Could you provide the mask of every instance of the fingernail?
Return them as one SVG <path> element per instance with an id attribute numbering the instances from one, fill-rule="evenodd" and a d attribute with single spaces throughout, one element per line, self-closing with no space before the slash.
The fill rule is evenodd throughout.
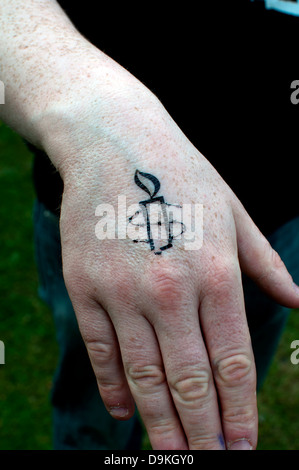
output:
<path id="1" fill-rule="evenodd" d="M 113 407 L 109 408 L 109 411 L 112 416 L 116 418 L 123 418 L 127 416 L 129 412 L 129 411 L 127 408 L 118 406 Z"/>
<path id="2" fill-rule="evenodd" d="M 228 450 L 252 450 L 252 446 L 249 441 L 245 438 L 241 438 L 241 439 L 236 440 L 229 444 L 228 446 Z"/>

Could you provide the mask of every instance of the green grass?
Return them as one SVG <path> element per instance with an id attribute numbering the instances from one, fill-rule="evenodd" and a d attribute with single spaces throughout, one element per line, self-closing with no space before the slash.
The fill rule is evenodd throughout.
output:
<path id="1" fill-rule="evenodd" d="M 50 393 L 53 373 L 56 364 L 57 350 L 54 327 L 50 311 L 37 297 L 37 276 L 34 259 L 32 224 L 32 207 L 34 196 L 31 175 L 32 158 L 21 138 L 0 122 L 0 224 L 0 340 L 5 342 L 6 364 L 0 366 L 0 450 L 8 450 L 23 449 L 28 450 L 51 449 L 52 443 Z M 299 312 L 295 312 L 290 318 L 265 385 L 259 395 L 260 426 L 259 449 L 299 449 L 299 428 L 298 424 L 299 406 L 298 386 L 299 382 L 299 367 L 290 363 L 290 344 L 295 339 L 299 339 Z M 144 440 L 144 447 L 150 449 L 146 434 Z"/>
<path id="2" fill-rule="evenodd" d="M 38 282 L 34 259 L 32 220 L 32 206 L 34 199 L 34 194 L 31 177 L 32 157 L 24 143 L 17 135 L 0 123 L 0 219 L 1 223 L 0 240 L 0 338 L 5 343 L 5 365 L 0 365 L 0 449 L 12 450 L 19 449 L 51 449 L 51 410 L 49 399 L 52 377 L 57 355 L 54 328 L 50 312 L 37 296 L 37 288 Z"/>
<path id="3" fill-rule="evenodd" d="M 291 363 L 290 358 L 291 352 L 290 345 L 294 339 L 299 339 L 299 311 L 292 312 L 282 338 L 275 358 L 266 381 L 258 398 L 260 427 L 259 434 L 259 449 L 288 450 L 299 450 L 299 364 L 295 365 Z"/>

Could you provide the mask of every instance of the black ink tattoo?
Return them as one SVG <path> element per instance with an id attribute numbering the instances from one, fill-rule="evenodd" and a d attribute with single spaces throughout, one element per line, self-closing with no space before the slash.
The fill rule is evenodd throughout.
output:
<path id="1" fill-rule="evenodd" d="M 129 218 L 129 222 L 136 226 L 142 227 L 146 227 L 147 233 L 147 240 L 133 240 L 135 243 L 142 242 L 150 244 L 150 249 L 157 255 L 161 255 L 163 251 L 167 250 L 173 246 L 173 240 L 179 236 L 185 231 L 185 227 L 183 223 L 169 218 L 166 208 L 167 206 L 180 207 L 182 206 L 166 203 L 163 196 L 156 196 L 160 188 L 160 182 L 154 175 L 136 170 L 134 177 L 135 184 L 146 192 L 151 198 L 138 202 L 142 210 L 137 212 Z M 156 249 L 155 241 L 152 235 L 152 225 L 164 226 L 166 231 L 167 237 L 168 238 L 166 244 Z M 151 204 L 159 204 L 162 212 L 162 220 L 158 220 L 158 222 L 151 223 L 149 209 Z M 142 212 L 145 222 L 142 224 L 133 224 L 133 220 Z M 181 232 L 175 236 L 173 234 L 173 223 L 181 224 Z M 140 176 L 144 178 L 147 182 L 151 182 L 153 186 L 153 190 L 141 181 Z"/>

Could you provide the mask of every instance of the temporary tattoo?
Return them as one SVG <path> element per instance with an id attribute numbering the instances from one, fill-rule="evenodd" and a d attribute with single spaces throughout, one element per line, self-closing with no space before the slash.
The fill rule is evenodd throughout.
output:
<path id="1" fill-rule="evenodd" d="M 148 194 L 151 198 L 139 202 L 141 209 L 137 211 L 134 215 L 129 218 L 129 223 L 139 227 L 146 227 L 147 235 L 147 240 L 133 240 L 135 243 L 140 242 L 148 243 L 151 250 L 157 255 L 161 255 L 163 251 L 167 250 L 173 246 L 173 240 L 183 233 L 185 230 L 184 224 L 180 221 L 173 220 L 172 216 L 168 215 L 167 206 L 178 207 L 182 206 L 166 203 L 163 196 L 156 196 L 160 188 L 160 182 L 154 175 L 136 170 L 134 178 L 136 185 Z M 156 226 L 160 228 L 164 227 L 166 235 L 165 240 L 166 243 L 161 246 L 157 247 L 158 243 L 156 237 L 153 236 L 153 226 Z M 158 211 L 158 220 L 151 220 L 151 210 L 154 206 L 155 204 Z M 173 233 L 173 224 L 180 224 L 181 229 L 180 233 L 174 236 Z M 133 223 L 134 219 L 142 213 L 144 222 L 142 223 Z M 158 237 L 158 242 L 162 239 Z"/>

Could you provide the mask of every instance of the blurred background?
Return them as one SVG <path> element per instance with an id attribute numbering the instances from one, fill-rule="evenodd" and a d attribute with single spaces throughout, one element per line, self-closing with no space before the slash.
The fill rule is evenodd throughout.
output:
<path id="1" fill-rule="evenodd" d="M 4 124 L 0 122 L 0 272 L 0 338 L 5 344 L 5 364 L 0 366 L 0 450 L 40 450 L 52 448 L 52 426 L 50 396 L 53 373 L 55 369 L 57 357 L 57 349 L 54 326 L 51 314 L 47 306 L 38 298 L 37 289 L 38 282 L 34 256 L 32 220 L 32 210 L 34 195 L 31 175 L 33 158 L 21 138 Z M 293 365 L 290 360 L 291 350 L 290 345 L 293 340 L 299 340 L 299 311 L 292 312 L 267 380 L 258 397 L 260 426 L 258 449 L 277 450 L 288 450 L 299 449 L 299 365 Z M 144 449 L 151 449 L 147 437 L 144 433 Z"/>

